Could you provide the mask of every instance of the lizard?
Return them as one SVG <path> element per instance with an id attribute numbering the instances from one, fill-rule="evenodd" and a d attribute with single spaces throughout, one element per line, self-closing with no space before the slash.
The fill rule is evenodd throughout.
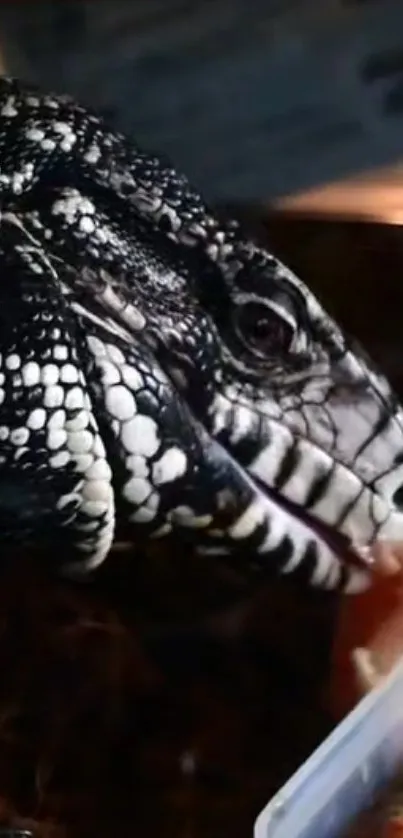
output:
<path id="1" fill-rule="evenodd" d="M 0 537 L 3 543 L 42 544 L 56 546 L 61 570 L 76 577 L 91 573 L 106 560 L 119 533 L 134 543 L 173 537 L 189 542 L 208 562 L 225 561 L 247 573 L 282 574 L 322 589 L 356 593 L 370 585 L 376 544 L 403 540 L 403 411 L 387 380 L 355 340 L 346 335 L 307 286 L 279 258 L 245 234 L 237 220 L 218 217 L 195 188 L 162 157 L 143 150 L 98 115 L 69 96 L 49 93 L 14 78 L 0 78 Z"/>

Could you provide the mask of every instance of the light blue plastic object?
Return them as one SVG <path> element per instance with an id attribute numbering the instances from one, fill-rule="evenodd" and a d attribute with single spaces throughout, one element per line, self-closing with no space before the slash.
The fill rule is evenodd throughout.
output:
<path id="1" fill-rule="evenodd" d="M 383 684 L 367 695 L 292 777 L 267 805 L 256 820 L 253 838 L 341 838 L 353 819 L 373 802 L 376 796 L 390 781 L 403 764 L 403 661 L 394 669 Z"/>

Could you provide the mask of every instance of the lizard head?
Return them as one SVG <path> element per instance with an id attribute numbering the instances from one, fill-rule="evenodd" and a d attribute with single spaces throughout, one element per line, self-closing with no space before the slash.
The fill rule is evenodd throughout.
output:
<path id="1" fill-rule="evenodd" d="M 154 320 L 156 342 L 162 349 L 157 356 L 199 420 L 228 456 L 228 462 L 240 469 L 254 487 L 252 503 L 228 530 L 226 547 L 217 537 L 214 546 L 205 547 L 205 553 L 249 549 L 260 562 L 270 562 L 283 573 L 300 572 L 321 588 L 344 586 L 350 590 L 359 590 L 366 577 L 353 569 L 357 562 L 373 562 L 376 542 L 399 542 L 403 534 L 403 411 L 388 382 L 359 345 L 336 324 L 307 286 L 273 255 L 244 238 L 236 224 L 231 223 L 229 240 L 221 227 L 220 249 L 208 248 L 218 271 L 188 266 L 193 280 L 184 298 L 180 288 Z M 335 554 L 346 561 L 334 561 Z"/>
<path id="2" fill-rule="evenodd" d="M 87 411 L 94 415 L 111 473 L 117 515 L 156 537 L 175 527 L 192 533 L 202 553 L 228 555 L 238 562 L 283 572 L 301 574 L 317 586 L 355 591 L 367 583 L 375 542 L 403 541 L 403 412 L 386 379 L 328 315 L 306 285 L 270 253 L 245 237 L 237 223 L 218 220 L 187 181 L 160 158 L 143 153 L 122 136 L 111 132 L 101 119 L 71 102 L 25 90 L 12 80 L 1 80 L 3 136 L 10 141 L 1 183 L 3 206 L 11 208 L 25 242 L 25 275 L 34 249 L 33 279 L 46 284 L 47 295 L 70 336 L 74 333 L 74 354 L 87 399 Z M 74 447 L 70 444 L 65 461 L 75 461 Z"/>

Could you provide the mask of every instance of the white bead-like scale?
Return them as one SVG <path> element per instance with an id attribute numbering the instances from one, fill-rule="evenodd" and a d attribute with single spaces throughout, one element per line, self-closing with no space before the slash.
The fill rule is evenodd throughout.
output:
<path id="1" fill-rule="evenodd" d="M 159 486 L 175 482 L 187 472 L 187 455 L 175 445 L 168 445 L 164 437 L 164 424 L 158 422 L 158 416 L 151 415 L 148 400 L 150 387 L 154 381 L 155 398 L 161 401 L 161 414 L 164 401 L 160 376 L 154 376 L 151 361 L 147 384 L 138 367 L 139 358 L 133 348 L 126 349 L 126 357 L 116 346 L 100 339 L 88 337 L 87 344 L 93 358 L 103 390 L 102 399 L 106 411 L 105 417 L 116 443 L 117 454 L 125 469 L 125 476 L 121 488 L 122 498 L 132 510 L 126 514 L 130 522 L 151 524 L 157 517 L 160 504 Z M 144 354 L 140 360 L 144 366 Z M 170 384 L 166 378 L 166 388 Z"/>
<path id="2" fill-rule="evenodd" d="M 48 492 L 54 485 L 54 508 L 48 509 L 44 503 L 36 525 L 41 529 L 41 513 L 45 530 L 52 515 L 58 517 L 60 527 L 71 531 L 71 545 L 88 554 L 88 566 L 94 566 L 105 558 L 111 547 L 114 534 L 114 497 L 111 480 L 112 476 L 77 353 L 77 349 L 61 316 L 54 313 L 53 324 L 60 322 L 60 331 L 65 332 L 65 342 L 53 347 L 53 361 L 48 362 L 51 341 L 46 328 L 46 311 L 49 303 L 48 264 L 44 259 L 42 263 L 44 286 L 31 294 L 25 290 L 26 276 L 18 274 L 17 265 L 10 266 L 10 275 L 20 282 L 24 302 L 20 310 L 20 319 L 13 323 L 11 330 L 3 330 L 1 363 L 4 399 L 1 434 L 3 481 L 13 483 L 19 475 L 35 484 L 37 466 L 45 467 Z M 12 405 L 16 405 L 20 418 L 16 425 Z M 37 252 L 35 262 L 38 276 L 41 257 Z M 23 353 L 25 349 L 30 357 L 34 348 L 36 360 L 27 359 Z M 22 338 L 29 333 L 29 343 Z M 40 498 L 40 476 L 37 491 Z M 25 255 L 29 264 L 29 254 L 26 250 Z"/>

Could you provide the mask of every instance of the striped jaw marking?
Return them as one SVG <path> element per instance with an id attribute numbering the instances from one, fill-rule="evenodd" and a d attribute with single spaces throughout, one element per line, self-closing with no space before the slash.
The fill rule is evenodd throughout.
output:
<path id="1" fill-rule="evenodd" d="M 0 318 L 0 524 L 3 537 L 56 542 L 74 557 L 74 568 L 86 570 L 99 564 L 108 554 L 117 528 L 131 538 L 160 537 L 174 530 L 191 539 L 202 553 L 225 556 L 239 567 L 286 573 L 297 571 L 315 586 L 355 591 L 367 584 L 374 543 L 403 541 L 402 489 L 403 477 L 402 411 L 384 379 L 333 323 L 307 288 L 273 256 L 245 239 L 236 222 L 219 222 L 184 178 L 157 157 L 145 153 L 107 127 L 101 119 L 68 99 L 48 96 L 4 78 L 0 80 L 2 272 Z"/>

